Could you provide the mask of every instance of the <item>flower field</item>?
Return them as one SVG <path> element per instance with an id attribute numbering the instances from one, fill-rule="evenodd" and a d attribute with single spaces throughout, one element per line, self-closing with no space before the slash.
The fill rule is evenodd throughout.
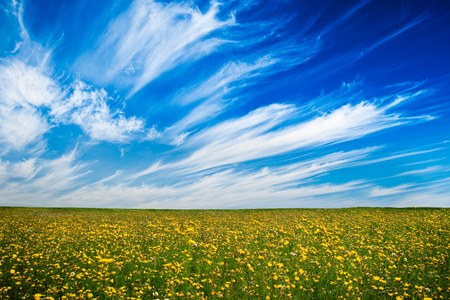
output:
<path id="1" fill-rule="evenodd" d="M 0 299 L 260 299 L 450 299 L 450 209 L 379 209 L 367 208 L 316 210 L 298 209 L 281 210 L 191 211 L 0 208 Z"/>

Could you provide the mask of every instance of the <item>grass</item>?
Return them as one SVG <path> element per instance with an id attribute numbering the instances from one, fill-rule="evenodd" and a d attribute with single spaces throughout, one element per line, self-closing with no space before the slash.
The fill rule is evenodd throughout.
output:
<path id="1" fill-rule="evenodd" d="M 0 299 L 280 299 L 450 299 L 450 209 L 388 209 L 364 208 L 340 209 L 225 210 L 135 210 L 0 208 Z"/>

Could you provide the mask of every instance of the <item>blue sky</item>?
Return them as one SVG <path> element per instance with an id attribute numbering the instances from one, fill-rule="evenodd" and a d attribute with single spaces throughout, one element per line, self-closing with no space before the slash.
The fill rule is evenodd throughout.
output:
<path id="1" fill-rule="evenodd" d="M 132 1 L 92 1 L 0 1 L 0 205 L 27 206 L 155 208 L 263 208 L 286 207 L 417 206 L 450 207 L 450 1 L 231 1 L 217 2 L 201 1 L 171 2 L 143 0 Z"/>

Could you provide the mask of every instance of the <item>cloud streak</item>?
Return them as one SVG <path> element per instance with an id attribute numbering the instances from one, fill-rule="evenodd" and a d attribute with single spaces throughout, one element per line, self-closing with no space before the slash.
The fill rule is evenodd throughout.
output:
<path id="1" fill-rule="evenodd" d="M 120 83 L 131 87 L 130 96 L 137 92 L 150 82 L 165 72 L 170 70 L 181 64 L 193 62 L 210 53 L 227 41 L 219 38 L 207 36 L 213 32 L 231 25 L 235 22 L 232 17 L 222 21 L 217 18 L 220 4 L 212 3 L 209 9 L 203 14 L 198 8 L 182 3 L 173 3 L 167 6 L 159 2 L 138 0 L 133 2 L 129 9 L 110 23 L 104 34 L 99 38 L 97 47 L 94 52 L 82 56 L 76 63 L 77 69 L 82 71 L 85 76 L 92 77 L 97 83 L 104 84 L 113 82 Z"/>
<path id="2" fill-rule="evenodd" d="M 185 168 L 194 172 L 216 167 L 276 156 L 300 149 L 316 147 L 353 140 L 372 133 L 411 122 L 409 118 L 404 118 L 397 114 L 389 113 L 386 107 L 364 101 L 354 105 L 347 104 L 337 109 L 306 120 L 296 119 L 301 110 L 291 105 L 281 104 L 273 104 L 266 107 L 262 107 L 240 118 L 223 122 L 194 134 L 183 146 L 183 149 L 195 149 L 191 155 L 185 159 L 159 168 Z M 139 173 L 135 177 L 142 176 L 155 171 L 154 166 Z M 294 124 L 277 128 L 286 120 L 297 120 Z"/>

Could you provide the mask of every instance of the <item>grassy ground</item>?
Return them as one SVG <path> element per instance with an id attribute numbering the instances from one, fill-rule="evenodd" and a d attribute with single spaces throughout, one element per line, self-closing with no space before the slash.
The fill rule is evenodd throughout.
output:
<path id="1" fill-rule="evenodd" d="M 287 210 L 186 211 L 0 208 L 0 299 L 253 299 L 450 299 L 450 209 L 382 209 L 362 208 L 331 210 L 292 209 Z"/>

